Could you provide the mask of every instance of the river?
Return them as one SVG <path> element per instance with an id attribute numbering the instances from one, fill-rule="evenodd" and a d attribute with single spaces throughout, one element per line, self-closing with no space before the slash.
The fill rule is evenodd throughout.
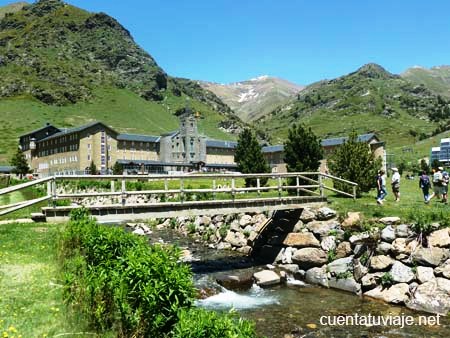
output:
<path id="1" fill-rule="evenodd" d="M 235 274 L 250 273 L 259 269 L 255 262 L 248 258 L 233 252 L 211 249 L 189 238 L 183 237 L 174 231 L 169 229 L 155 230 L 151 236 L 151 241 L 176 244 L 191 251 L 195 260 L 191 262 L 194 273 L 195 284 L 198 288 L 215 289 L 218 293 L 211 297 L 197 301 L 198 306 L 219 311 L 228 311 L 233 308 L 243 317 L 254 321 L 259 334 L 269 338 L 282 338 L 287 334 L 292 333 L 292 337 L 340 337 L 387 337 L 391 338 L 404 337 L 450 337 L 450 320 L 448 316 L 440 317 L 440 325 L 419 325 L 419 316 L 424 316 L 428 319 L 431 314 L 414 312 L 404 307 L 389 305 L 383 302 L 366 299 L 346 292 L 307 285 L 294 285 L 303 283 L 292 280 L 293 284 L 282 285 L 264 289 L 254 285 L 249 291 L 237 292 L 224 289 L 216 283 L 216 277 L 225 274 Z M 367 321 L 369 316 L 381 316 L 386 320 L 391 320 L 400 325 L 359 325 L 338 326 L 334 325 L 321 325 L 334 322 L 337 316 L 347 316 L 353 316 L 352 320 Z M 415 324 L 402 327 L 400 320 L 409 320 L 409 316 L 414 319 Z M 437 317 L 433 316 L 432 321 Z"/>

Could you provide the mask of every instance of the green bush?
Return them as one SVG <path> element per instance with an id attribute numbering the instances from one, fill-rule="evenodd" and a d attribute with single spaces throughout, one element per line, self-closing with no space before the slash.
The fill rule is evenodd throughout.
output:
<path id="1" fill-rule="evenodd" d="M 191 308 L 193 309 L 180 311 L 178 323 L 174 326 L 172 338 L 248 338 L 256 337 L 254 326 L 251 322 L 240 319 L 235 313 L 221 314 L 196 308 Z"/>
<path id="2" fill-rule="evenodd" d="M 394 284 L 393 276 L 388 272 L 386 272 L 382 275 L 381 279 L 381 283 L 383 287 L 388 287 Z"/>
<path id="3" fill-rule="evenodd" d="M 177 314 L 179 310 L 191 306 L 194 298 L 194 291 L 191 272 L 189 266 L 179 263 L 179 250 L 173 247 L 149 246 L 146 240 L 126 232 L 120 228 L 99 225 L 88 216 L 85 209 L 75 209 L 61 239 L 60 253 L 63 260 L 63 268 L 66 300 L 81 310 L 90 320 L 92 325 L 98 330 L 115 329 L 123 336 L 143 336 L 154 337 L 169 333 L 178 319 Z"/>

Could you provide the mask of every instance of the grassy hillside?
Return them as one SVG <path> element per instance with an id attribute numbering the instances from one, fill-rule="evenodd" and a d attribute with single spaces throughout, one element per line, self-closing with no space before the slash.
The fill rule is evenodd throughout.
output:
<path id="1" fill-rule="evenodd" d="M 421 67 L 414 67 L 407 70 L 400 76 L 414 83 L 418 84 L 422 84 L 437 94 L 447 97 L 450 97 L 450 66 L 437 66 L 429 69 Z"/>
<path id="2" fill-rule="evenodd" d="M 346 135 L 353 129 L 360 133 L 375 132 L 391 147 L 405 145 L 413 143 L 417 134 L 431 134 L 438 126 L 440 122 L 444 121 L 450 117 L 450 108 L 447 101 L 439 97 L 423 86 L 413 84 L 396 75 L 391 74 L 378 65 L 368 64 L 351 74 L 332 80 L 319 82 L 309 86 L 298 94 L 297 98 L 291 102 L 274 110 L 271 114 L 257 121 L 258 124 L 263 126 L 263 131 L 272 135 L 272 142 L 279 142 L 286 137 L 289 126 L 293 123 L 302 122 L 312 127 L 315 132 L 322 137 L 328 137 Z"/>
<path id="3" fill-rule="evenodd" d="M 17 2 L 4 6 L 0 7 L 0 19 L 2 19 L 5 15 L 10 13 L 14 13 L 21 10 L 24 6 L 29 5 L 25 2 Z"/>
<path id="4" fill-rule="evenodd" d="M 49 106 L 35 99 L 19 97 L 0 100 L 1 123 L 0 128 L 0 163 L 7 163 L 17 145 L 17 137 L 21 134 L 40 127 L 49 122 L 57 126 L 66 127 L 77 126 L 95 120 L 101 121 L 122 132 L 133 133 L 144 133 L 156 135 L 178 128 L 178 119 L 172 112 L 183 106 L 184 102 L 173 96 L 168 96 L 162 104 L 145 100 L 129 90 L 113 88 L 94 90 L 95 100 L 64 106 Z M 233 135 L 222 131 L 216 127 L 221 122 L 221 116 L 213 111 L 206 105 L 195 100 L 191 105 L 194 110 L 201 111 L 204 118 L 200 119 L 199 124 L 200 132 L 212 138 L 225 139 L 233 139 Z"/>
<path id="5" fill-rule="evenodd" d="M 99 120 L 121 131 L 156 134 L 177 128 L 176 112 L 188 104 L 202 115 L 200 126 L 202 132 L 211 137 L 229 139 L 235 137 L 220 130 L 237 131 L 243 124 L 222 101 L 212 93 L 203 89 L 194 81 L 171 77 L 164 72 L 150 55 L 136 44 L 129 32 L 114 19 L 103 13 L 91 13 L 57 0 L 41 0 L 21 8 L 16 6 L 14 11 L 0 19 L 0 163 L 5 163 L 17 145 L 16 140 L 19 135 L 49 122 L 62 127 L 69 127 L 95 120 Z"/>

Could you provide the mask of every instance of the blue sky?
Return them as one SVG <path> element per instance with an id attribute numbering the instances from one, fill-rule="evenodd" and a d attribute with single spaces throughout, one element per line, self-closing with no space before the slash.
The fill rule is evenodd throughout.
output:
<path id="1" fill-rule="evenodd" d="M 399 73 L 414 65 L 430 67 L 450 63 L 450 1 L 444 0 L 427 1 L 423 0 L 211 0 L 130 0 L 126 1 L 86 0 L 70 0 L 71 4 L 96 12 L 103 11 L 119 20 L 133 35 L 137 43 L 152 55 L 163 69 L 170 75 L 225 83 L 238 81 L 265 74 L 281 77 L 300 84 L 307 84 L 326 78 L 332 78 L 346 74 L 369 62 L 379 63 L 391 72 Z M 12 1 L 0 0 L 0 6 Z"/>

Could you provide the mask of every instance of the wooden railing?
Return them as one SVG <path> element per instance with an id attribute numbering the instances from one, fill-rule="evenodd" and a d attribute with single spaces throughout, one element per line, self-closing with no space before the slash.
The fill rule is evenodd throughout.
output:
<path id="1" fill-rule="evenodd" d="M 47 192 L 46 196 L 31 200 L 2 206 L 0 204 L 0 216 L 50 199 L 54 207 L 58 200 L 66 199 L 70 200 L 93 197 L 114 197 L 119 198 L 123 207 L 127 202 L 127 197 L 132 195 L 177 196 L 180 204 L 186 201 L 187 194 L 193 194 L 210 193 L 209 200 L 233 201 L 241 195 L 248 198 L 250 194 L 252 199 L 262 199 L 272 192 L 276 193 L 269 197 L 283 199 L 283 192 L 293 196 L 307 195 L 325 197 L 324 191 L 327 190 L 350 197 L 356 198 L 356 183 L 318 172 L 297 172 L 293 173 L 247 174 L 212 174 L 158 175 L 78 175 L 56 176 L 45 178 L 6 188 L 0 190 L 0 196 L 36 185 L 47 183 Z M 106 191 L 66 193 L 58 193 L 58 183 L 67 184 L 71 181 L 110 181 L 110 188 Z M 143 190 L 127 190 L 126 181 L 159 182 L 158 188 Z M 352 193 L 345 192 L 325 184 L 324 177 L 333 181 L 339 181 L 352 187 Z M 253 179 L 255 186 L 246 187 L 243 183 L 248 179 Z M 195 184 L 196 180 L 199 184 L 194 187 L 186 186 L 186 182 Z M 223 185 L 217 183 L 224 181 L 229 184 Z M 266 180 L 267 184 L 261 184 Z"/>

